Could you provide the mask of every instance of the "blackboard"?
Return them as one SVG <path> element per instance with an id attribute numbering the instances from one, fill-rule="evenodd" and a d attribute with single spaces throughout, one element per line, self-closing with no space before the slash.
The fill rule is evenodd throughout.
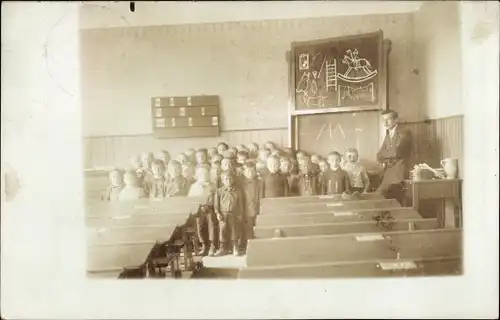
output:
<path id="1" fill-rule="evenodd" d="M 369 168 L 376 164 L 376 155 L 380 146 L 380 112 L 376 111 L 362 111 L 364 112 L 342 113 L 336 113 L 296 116 L 295 126 L 297 141 L 296 147 L 300 150 L 325 156 L 332 151 L 336 151 L 342 154 L 348 148 L 355 148 L 359 151 L 359 156 L 363 164 Z"/>
<path id="2" fill-rule="evenodd" d="M 292 83 L 294 87 L 292 99 L 295 110 L 335 108 L 341 109 L 346 108 L 360 107 L 360 110 L 369 107 L 383 108 L 380 90 L 385 90 L 382 78 L 385 77 L 383 65 L 383 31 L 378 32 L 328 39 L 292 43 L 291 51 L 293 59 L 292 76 Z"/>
<path id="3" fill-rule="evenodd" d="M 156 138 L 173 138 L 200 137 L 219 136 L 220 132 L 219 115 L 219 96 L 190 96 L 188 97 L 155 97 L 151 98 L 153 136 Z"/>

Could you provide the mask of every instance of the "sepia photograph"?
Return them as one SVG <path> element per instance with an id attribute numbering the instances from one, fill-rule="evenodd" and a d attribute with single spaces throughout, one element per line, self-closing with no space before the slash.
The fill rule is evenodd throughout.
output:
<path id="1" fill-rule="evenodd" d="M 92 2 L 82 6 L 85 28 L 80 30 L 80 58 L 82 101 L 87 242 L 87 276 L 94 278 L 142 278 L 277 279 L 436 276 L 458 276 L 463 273 L 462 210 L 463 116 L 457 108 L 461 90 L 449 92 L 446 105 L 439 102 L 441 92 L 427 89 L 436 81 L 443 82 L 444 90 L 461 85 L 458 70 L 455 78 L 441 72 L 460 62 L 457 2 L 416 3 L 409 12 L 396 13 L 375 11 L 378 2 L 367 3 L 366 14 L 328 17 L 308 16 L 269 20 L 206 22 L 201 21 L 172 25 L 134 25 L 103 28 L 94 23 L 108 11 Z M 139 2 L 134 5 L 135 15 L 146 18 L 145 5 Z M 431 49 L 449 55 L 441 63 Z M 161 10 L 168 2 L 154 5 Z"/>
<path id="2" fill-rule="evenodd" d="M 148 318 L 193 317 L 195 311 L 208 318 L 253 317 L 282 318 L 330 317 L 373 317 L 378 313 L 400 318 L 485 316 L 498 306 L 498 289 L 489 288 L 498 278 L 498 73 L 499 4 L 493 1 L 176 1 L 77 1 L 69 3 L 2 3 L 2 64 L 2 281 L 2 295 L 12 318 L 24 318 L 39 310 L 48 318 L 77 317 L 90 318 L 108 316 Z M 64 312 L 22 307 L 24 289 L 17 286 L 26 270 L 74 280 L 50 280 Z M 347 310 L 335 315 L 338 295 L 355 300 L 370 301 L 368 291 L 392 287 L 407 288 L 384 292 L 361 308 L 346 303 Z M 168 301 L 169 314 L 151 299 L 167 291 L 181 302 Z M 468 298 L 452 296 L 466 293 L 480 299 L 487 291 L 491 296 L 480 305 Z M 464 311 L 446 309 L 434 299 L 446 300 Z M 390 295 L 396 300 L 388 307 L 374 301 Z M 38 242 L 54 248 L 51 254 L 40 253 Z M 317 291 L 307 290 L 307 281 L 319 280 Z M 277 295 L 291 309 L 277 309 Z M 223 308 L 222 295 L 231 301 L 231 307 Z M 31 284 L 33 288 L 44 278 L 39 274 Z M 471 289 L 464 285 L 446 286 L 437 283 L 466 283 Z M 479 283 L 466 277 L 484 275 Z M 266 306 L 259 309 L 253 294 Z M 115 304 L 99 303 L 113 297 Z M 42 17 L 29 25 L 29 17 Z M 448 294 L 438 294 L 430 284 Z M 51 6 L 54 13 L 42 18 Z M 278 293 L 278 284 L 287 287 Z"/>

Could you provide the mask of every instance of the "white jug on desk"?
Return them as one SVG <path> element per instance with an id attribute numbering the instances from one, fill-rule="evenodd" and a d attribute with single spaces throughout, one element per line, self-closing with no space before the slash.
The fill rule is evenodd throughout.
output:
<path id="1" fill-rule="evenodd" d="M 458 176 L 458 159 L 456 158 L 446 158 L 442 160 L 441 159 L 441 164 L 444 170 L 447 179 L 456 179 Z"/>

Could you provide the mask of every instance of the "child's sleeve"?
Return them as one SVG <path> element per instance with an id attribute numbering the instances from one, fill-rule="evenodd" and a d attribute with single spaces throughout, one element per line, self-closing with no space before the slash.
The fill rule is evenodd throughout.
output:
<path id="1" fill-rule="evenodd" d="M 344 172 L 344 178 L 345 192 L 349 193 L 350 195 L 351 191 L 351 185 L 349 176 L 346 171 L 342 171 Z"/>
<path id="2" fill-rule="evenodd" d="M 370 179 L 368 173 L 365 169 L 364 167 L 361 167 L 360 173 L 363 181 L 364 190 L 363 191 L 364 193 L 368 192 L 370 184 Z"/>
<path id="3" fill-rule="evenodd" d="M 220 213 L 220 192 L 219 188 L 217 188 L 214 195 L 214 209 L 215 213 Z"/>
<path id="4" fill-rule="evenodd" d="M 244 196 L 243 198 L 244 192 L 242 190 L 238 190 L 238 213 L 242 218 L 245 213 Z"/>
<path id="5" fill-rule="evenodd" d="M 318 177 L 317 181 L 316 185 L 317 184 L 318 193 L 316 194 L 321 195 L 326 195 L 327 191 L 326 184 L 326 179 L 323 174 L 322 176 Z"/>
<path id="6" fill-rule="evenodd" d="M 156 190 L 156 186 L 154 185 L 152 185 L 150 189 L 149 196 L 150 199 L 154 199 L 155 198 Z"/>
<path id="7" fill-rule="evenodd" d="M 261 181 L 261 183 L 259 188 L 260 198 L 265 198 L 265 182 L 263 178 Z"/>
<path id="8" fill-rule="evenodd" d="M 289 196 L 290 192 L 287 178 L 285 177 L 287 176 L 283 176 L 284 193 L 284 196 L 287 197 Z"/>

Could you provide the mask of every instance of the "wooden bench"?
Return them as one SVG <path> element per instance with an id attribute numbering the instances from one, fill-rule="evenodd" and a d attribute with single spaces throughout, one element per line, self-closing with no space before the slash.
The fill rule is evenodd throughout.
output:
<path id="1" fill-rule="evenodd" d="M 349 211 L 326 211 L 310 212 L 283 214 L 258 215 L 256 219 L 256 227 L 266 227 L 300 225 L 323 224 L 346 222 L 354 222 L 373 221 L 377 216 L 381 216 L 384 212 L 389 213 L 395 220 L 414 219 L 422 218 L 417 212 L 411 208 L 401 208 L 383 209 L 364 209 Z"/>
<path id="2" fill-rule="evenodd" d="M 381 194 L 377 193 L 364 193 L 357 196 L 347 200 L 342 197 L 342 195 L 326 195 L 304 196 L 285 197 L 271 198 L 265 198 L 261 199 L 261 206 L 265 206 L 269 205 L 273 206 L 278 204 L 282 204 L 287 205 L 287 204 L 304 203 L 328 203 L 334 201 L 349 201 L 372 200 L 380 200 L 385 198 Z"/>
<path id="3" fill-rule="evenodd" d="M 410 258 L 402 260 L 379 260 L 357 261 L 334 262 L 330 263 L 302 264 L 281 266 L 246 268 L 239 271 L 238 278 L 245 279 L 262 279 L 269 278 L 273 279 L 342 278 L 367 277 L 397 277 L 458 275 L 463 274 L 462 260 L 462 256 L 447 256 L 449 257 L 415 258 Z"/>
<path id="4" fill-rule="evenodd" d="M 155 244 L 171 241 L 173 237 L 184 238 L 184 229 L 192 225 L 192 217 L 197 211 L 201 203 L 199 198 L 179 198 L 173 198 L 162 201 L 153 201 L 145 200 L 126 202 L 105 202 L 92 205 L 88 208 L 86 220 L 88 236 L 88 261 L 87 270 L 90 276 L 98 276 L 102 274 L 115 275 L 127 267 L 138 267 L 143 265 Z M 193 229 L 190 234 L 195 234 Z"/>
<path id="5" fill-rule="evenodd" d="M 254 227 L 254 238 L 259 239 L 274 238 L 277 233 L 282 237 L 303 237 L 319 235 L 344 234 L 353 233 L 363 233 L 393 231 L 428 230 L 438 229 L 438 219 L 424 219 L 418 217 L 413 219 L 391 220 L 386 221 L 380 220 L 349 222 L 325 223 L 302 224 L 298 225 L 266 226 L 258 226 Z"/>
<path id="6" fill-rule="evenodd" d="M 440 229 L 438 230 L 385 232 L 373 234 L 348 234 L 302 237 L 277 238 L 273 239 L 252 239 L 248 241 L 247 254 L 247 267 L 264 267 L 293 265 L 305 263 L 315 264 L 320 263 L 329 263 L 343 261 L 355 261 L 381 259 L 412 258 L 416 257 L 423 258 L 461 256 L 462 252 L 462 229 Z"/>
<path id="7" fill-rule="evenodd" d="M 380 200 L 331 201 L 324 203 L 292 203 L 288 204 L 282 203 L 271 204 L 271 201 L 261 203 L 260 211 L 260 215 L 279 214 L 287 214 L 304 212 L 323 211 L 342 211 L 362 209 L 389 208 L 396 208 L 401 207 L 400 203 L 394 199 L 378 199 Z"/>
<path id="8" fill-rule="evenodd" d="M 205 199 L 201 197 L 174 197 L 155 201 L 157 200 L 143 199 L 132 201 L 101 201 L 87 204 L 86 213 L 87 218 L 103 217 L 108 216 L 125 216 L 143 214 L 181 212 L 186 212 L 193 213 L 197 211 L 200 205 L 204 203 Z"/>

